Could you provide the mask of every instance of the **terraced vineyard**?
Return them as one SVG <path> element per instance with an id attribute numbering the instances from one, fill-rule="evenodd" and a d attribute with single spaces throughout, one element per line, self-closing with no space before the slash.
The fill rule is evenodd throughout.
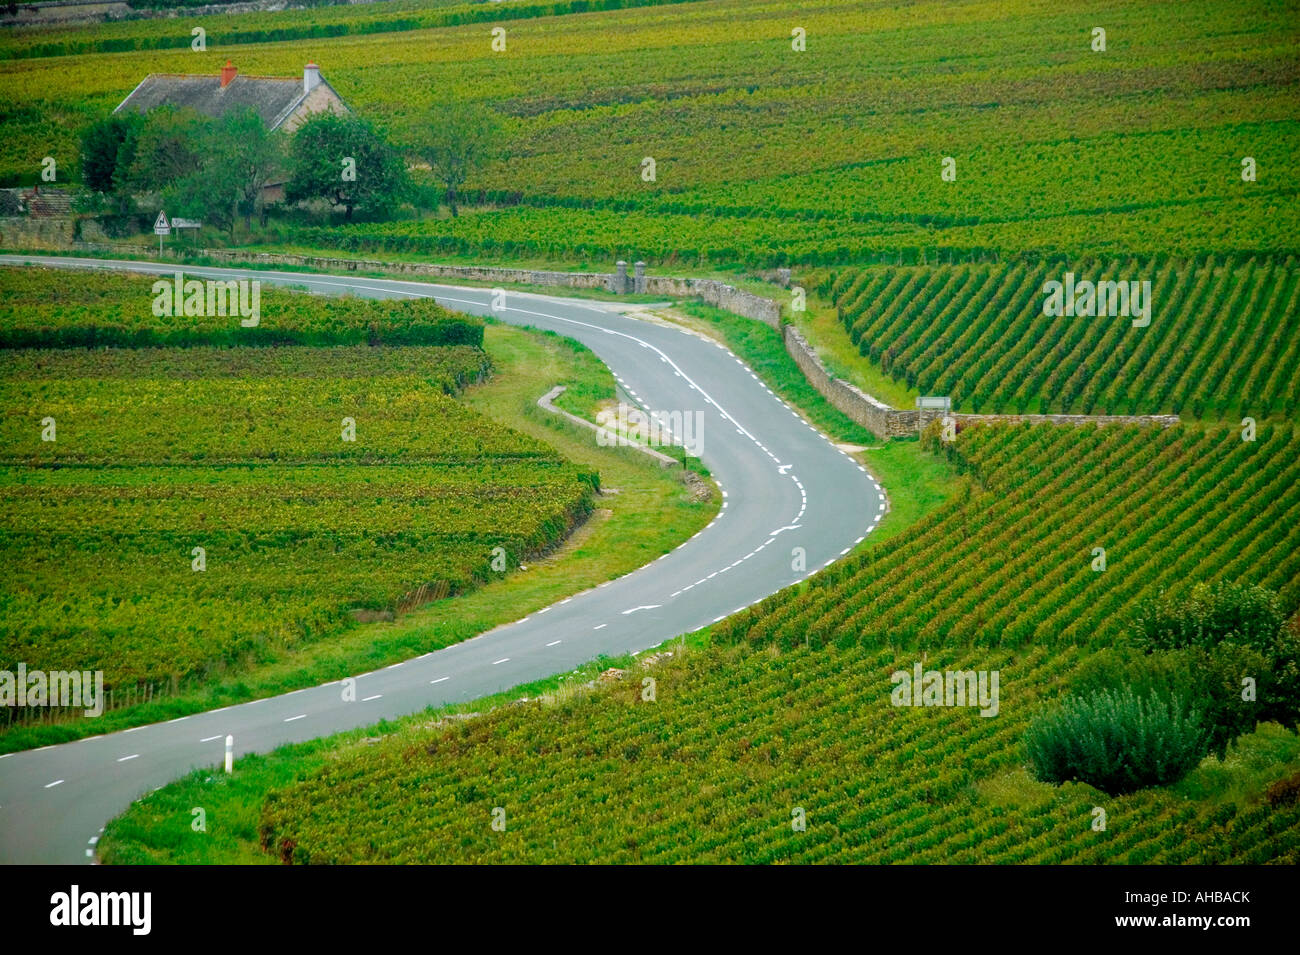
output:
<path id="1" fill-rule="evenodd" d="M 0 593 L 0 668 L 103 669 L 106 684 L 122 688 L 172 679 L 204 679 L 283 656 L 352 625 L 351 611 L 389 612 L 462 590 L 490 576 L 494 548 L 503 548 L 506 567 L 553 546 L 591 510 L 597 476 L 562 460 L 549 446 L 492 422 L 449 396 L 490 369 L 485 352 L 472 345 L 221 348 L 196 343 L 186 348 L 9 349 L 0 351 L 0 550 L 6 574 Z M 148 309 L 150 279 L 92 275 L 67 282 L 44 318 L 35 318 L 20 296 L 4 301 L 3 328 L 86 328 L 110 338 L 128 333 L 154 337 L 135 302 Z M 482 334 L 482 327 L 424 303 L 321 302 L 311 311 L 281 292 L 267 301 L 291 306 L 307 333 L 420 324 Z M 87 300 L 117 300 L 117 309 L 98 309 L 93 327 L 64 319 L 89 307 Z M 180 330 L 189 341 L 204 342 L 203 326 Z"/>
<path id="2" fill-rule="evenodd" d="M 1300 764 L 1292 733 L 1273 728 L 1251 735 L 1230 763 L 1208 762 L 1177 786 L 1113 799 L 1079 783 L 1054 788 L 1029 780 L 1021 738 L 1032 714 L 1067 690 L 1076 666 L 1101 648 L 1122 644 L 1136 602 L 1163 589 L 1178 595 L 1200 579 L 1258 582 L 1279 591 L 1290 611 L 1300 605 L 1300 437 L 1292 427 L 1266 427 L 1252 444 L 1230 429 L 1063 428 L 984 426 L 964 430 L 947 454 L 972 477 L 970 491 L 909 531 L 817 575 L 802 592 L 781 593 L 714 627 L 712 649 L 688 653 L 655 670 L 655 702 L 643 701 L 640 674 L 606 689 L 496 710 L 472 721 L 409 727 L 379 744 L 352 745 L 331 754 L 317 770 L 267 799 L 261 828 L 265 849 L 293 862 L 598 861 L 1110 862 L 1137 863 L 1292 861 L 1300 860 L 1300 807 L 1269 804 L 1254 795 L 1215 796 L 1247 769 L 1277 779 Z M 996 719 L 971 708 L 898 708 L 890 704 L 890 673 L 923 659 L 926 669 L 998 670 L 1002 679 Z M 1104 833 L 1089 826 L 1097 804 L 1109 815 Z M 489 825 L 496 806 L 507 811 L 504 834 Z M 1091 570 L 1096 546 L 1106 547 L 1106 570 Z M 122 861 L 147 859 L 128 838 Z M 791 827 L 795 807 L 806 813 L 806 832 Z"/>
<path id="3" fill-rule="evenodd" d="M 1295 257 L 1260 256 L 1241 261 L 1220 255 L 1168 262 L 1135 258 L 1093 258 L 1071 262 L 1022 260 L 995 264 L 864 269 L 832 272 L 821 282 L 821 291 L 835 302 L 844 326 L 863 356 L 903 383 L 929 394 L 950 394 L 962 410 L 987 413 L 1040 412 L 1095 414 L 1175 413 L 1210 418 L 1296 418 L 1300 413 L 1300 272 Z M 1076 281 L 1150 282 L 1148 326 L 1138 327 L 1107 300 L 1110 316 L 1045 316 L 1044 282 L 1064 282 L 1068 270 Z"/>

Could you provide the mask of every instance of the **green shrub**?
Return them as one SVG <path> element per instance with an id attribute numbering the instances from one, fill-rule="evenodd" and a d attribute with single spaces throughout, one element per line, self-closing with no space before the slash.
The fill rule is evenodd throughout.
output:
<path id="1" fill-rule="evenodd" d="M 1242 677 L 1256 677 L 1258 700 L 1272 695 L 1276 688 L 1270 672 L 1270 663 L 1265 655 L 1251 648 L 1226 644 L 1213 648 L 1191 647 L 1135 656 L 1112 650 L 1101 651 L 1084 663 L 1071 681 L 1071 690 L 1079 696 L 1127 685 L 1139 696 L 1176 697 L 1195 705 L 1208 732 L 1207 749 L 1221 759 L 1225 757 L 1228 746 L 1237 737 L 1253 730 L 1265 711 L 1260 702 L 1242 700 Z"/>
<path id="2" fill-rule="evenodd" d="M 1280 599 L 1276 593 L 1261 586 L 1226 583 L 1211 585 L 1202 583 L 1195 586 L 1188 597 L 1176 599 L 1163 594 L 1140 605 L 1133 624 L 1134 641 L 1148 650 L 1177 649 L 1191 646 L 1212 647 L 1226 642 L 1252 647 L 1267 652 L 1272 650 L 1286 619 Z"/>
<path id="3" fill-rule="evenodd" d="M 1207 751 L 1207 734 L 1200 711 L 1186 707 L 1179 698 L 1137 694 L 1130 686 L 1115 692 L 1107 690 L 1068 699 L 1061 708 L 1035 718 L 1026 734 L 1026 747 L 1035 778 L 1048 783 L 1082 781 L 1115 796 L 1149 786 L 1173 784 L 1196 766 Z"/>
<path id="4" fill-rule="evenodd" d="M 1197 584 L 1186 598 L 1174 599 L 1163 594 L 1140 605 L 1131 629 L 1135 644 L 1154 654 L 1164 651 L 1178 651 L 1189 668 L 1186 683 L 1203 689 L 1196 695 L 1208 699 L 1207 693 L 1220 694 L 1205 709 L 1212 720 L 1225 715 L 1221 709 L 1226 706 L 1244 720 L 1252 709 L 1255 716 L 1241 732 L 1248 731 L 1256 721 L 1272 720 L 1289 727 L 1300 723 L 1300 637 L 1287 622 L 1280 595 L 1262 586 L 1222 583 L 1215 585 Z M 1256 701 L 1241 701 L 1242 681 L 1247 676 L 1256 682 Z"/>

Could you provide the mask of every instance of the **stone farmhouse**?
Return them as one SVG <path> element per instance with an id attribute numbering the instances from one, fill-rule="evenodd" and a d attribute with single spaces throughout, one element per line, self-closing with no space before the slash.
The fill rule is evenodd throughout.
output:
<path id="1" fill-rule="evenodd" d="M 235 108 L 250 107 L 259 115 L 269 130 L 282 130 L 290 134 L 310 115 L 324 111 L 349 112 L 349 107 L 321 74 L 316 63 L 307 63 L 301 78 L 240 75 L 229 59 L 218 75 L 150 74 L 115 108 L 114 113 L 132 109 L 142 113 L 161 106 L 192 109 L 205 116 L 219 118 Z M 263 196 L 268 202 L 282 199 L 284 183 L 267 184 Z"/>

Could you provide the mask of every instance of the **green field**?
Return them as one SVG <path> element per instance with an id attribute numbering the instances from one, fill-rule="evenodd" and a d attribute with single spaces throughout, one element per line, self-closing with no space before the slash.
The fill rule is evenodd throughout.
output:
<path id="1" fill-rule="evenodd" d="M 206 284 L 198 289 L 178 265 L 177 272 L 153 278 L 109 272 L 84 272 L 38 268 L 0 268 L 0 348 L 158 347 L 204 345 L 214 347 L 385 345 L 482 346 L 482 322 L 444 310 L 430 299 L 372 300 L 360 305 L 355 297 L 310 297 L 272 287 L 258 288 L 213 290 L 210 301 Z M 461 373 L 440 384 L 449 392 L 468 380 Z M 442 354 L 454 356 L 463 364 L 466 359 L 451 351 Z M 441 361 L 438 353 L 428 353 L 434 363 Z M 176 274 L 183 276 L 178 291 Z"/>
<path id="2" fill-rule="evenodd" d="M 1161 591 L 1183 594 L 1197 581 L 1216 580 L 1256 583 L 1278 591 L 1290 612 L 1300 607 L 1300 436 L 1291 424 L 1265 428 L 1254 442 L 1243 442 L 1238 429 L 1177 426 L 1166 429 L 1131 427 L 1046 427 L 1024 425 L 971 427 L 944 449 L 954 465 L 975 478 L 968 494 L 932 514 L 917 531 L 829 567 L 796 596 L 782 592 L 716 626 L 715 641 L 789 645 L 865 644 L 919 648 L 962 647 L 1107 646 L 1115 641 L 1138 602 Z M 1097 547 L 1105 548 L 1106 570 L 1092 569 Z"/>
<path id="3" fill-rule="evenodd" d="M 976 479 L 975 488 L 907 533 L 819 576 L 797 597 L 782 593 L 714 628 L 714 644 L 739 643 L 741 655 L 720 647 L 658 672 L 658 703 L 640 703 L 638 680 L 589 700 L 506 710 L 472 723 L 400 734 L 379 746 L 352 746 L 266 803 L 261 836 L 273 854 L 291 840 L 293 861 L 506 861 L 1223 862 L 1296 860 L 1299 816 L 1261 801 L 1262 783 L 1300 764 L 1295 734 L 1270 730 L 1248 740 L 1224 765 L 1210 761 L 1175 791 L 1149 791 L 1114 801 L 1082 785 L 1053 789 L 1026 778 L 1018 739 L 1034 709 L 1063 690 L 1073 665 L 1089 653 L 1122 640 L 1123 621 L 1141 595 L 1203 577 L 1253 579 L 1283 588 L 1289 607 L 1297 605 L 1297 436 L 1287 428 L 1248 446 L 1233 431 L 987 428 L 964 432 L 953 459 Z M 966 711 L 900 711 L 889 706 L 887 674 L 928 653 L 926 666 L 1002 670 L 1005 709 L 992 721 Z M 381 791 L 411 793 L 442 808 L 437 814 L 370 814 L 362 807 Z M 500 837 L 485 822 L 496 805 L 510 806 L 519 828 Z M 1089 812 L 1101 803 L 1111 819 L 1105 835 L 1088 829 Z M 1111 562 L 1103 574 L 1088 568 L 1093 544 L 1106 545 Z M 789 812 L 796 805 L 808 812 L 808 832 L 792 832 Z M 1268 503 L 1257 509 L 1232 505 L 1243 498 Z M 1215 798 L 1223 787 L 1242 787 L 1229 798 Z"/>
<path id="4" fill-rule="evenodd" d="M 1300 806 L 1273 808 L 1257 799 L 1187 799 L 1186 793 L 1300 765 L 1295 736 L 1270 730 L 1258 735 L 1224 768 L 1210 762 L 1179 791 L 1148 791 L 1115 800 L 1078 783 L 1058 788 L 1032 782 L 1020 768 L 1019 736 L 1034 708 L 1059 691 L 1074 652 L 933 654 L 926 666 L 1001 670 L 1003 707 L 996 719 L 982 719 L 975 710 L 894 709 L 889 703 L 890 671 L 913 666 L 916 655 L 859 647 L 839 650 L 699 654 L 655 670 L 657 702 L 641 702 L 639 679 L 589 698 L 502 708 L 479 720 L 396 734 L 379 744 L 355 743 L 340 750 L 307 780 L 274 792 L 266 802 L 259 834 L 270 855 L 295 863 L 617 862 L 1126 863 L 1296 862 L 1300 857 Z M 1092 808 L 1101 804 L 1108 814 L 1106 832 L 1091 831 Z M 491 829 L 493 808 L 505 808 L 506 832 Z M 804 809 L 806 831 L 791 826 L 795 808 Z M 195 785 L 187 795 L 202 798 L 207 787 Z"/>
<path id="5" fill-rule="evenodd" d="M 10 291 L 0 312 L 0 336 L 156 341 L 164 332 L 185 347 L 0 348 L 0 555 L 9 573 L 1 593 L 0 670 L 19 660 L 34 668 L 102 666 L 114 708 L 99 720 L 15 725 L 0 735 L 3 752 L 185 715 L 362 672 L 454 643 L 649 563 L 704 526 L 717 511 L 716 493 L 629 450 L 597 448 L 587 434 L 536 408 L 536 398 L 561 382 L 568 411 L 588 416 L 614 393 L 613 376 L 590 352 L 568 339 L 455 316 L 424 300 L 400 303 L 266 291 L 261 327 L 191 317 L 185 324 L 150 319 L 150 277 L 0 269 L 0 286 Z M 276 335 L 345 342 L 446 336 L 449 332 L 484 345 L 273 345 Z M 223 347 L 245 333 L 263 333 L 256 347 Z M 341 439 L 344 416 L 356 423 L 356 441 Z M 45 418 L 54 419 L 56 441 L 41 441 Z M 204 547 L 205 570 L 193 570 L 194 547 Z M 504 573 L 491 566 L 496 547 L 503 551 Z"/>
<path id="6" fill-rule="evenodd" d="M 988 413 L 1179 414 L 1202 418 L 1297 418 L 1300 414 L 1300 274 L 1294 258 L 1259 257 L 1239 264 L 1211 256 L 1201 260 L 1162 263 L 1138 259 L 1089 259 L 1069 262 L 879 268 L 837 273 L 822 281 L 820 291 L 835 302 L 846 333 L 869 363 L 883 367 L 897 382 L 929 394 L 950 394 L 959 410 Z M 1063 282 L 1067 270 L 1079 281 L 1149 282 L 1147 326 L 1117 315 L 1045 316 L 1044 282 Z"/>
<path id="7" fill-rule="evenodd" d="M 1040 0 L 895 3 L 827 0 L 795 10 L 775 0 L 709 0 L 538 18 L 540 4 L 480 5 L 474 16 L 502 17 L 509 38 L 506 53 L 492 53 L 488 24 L 435 21 L 456 9 L 428 3 L 323 9 L 208 20 L 210 49 L 188 50 L 190 19 L 170 33 L 152 21 L 0 37 L 0 97 L 7 136 L 0 146 L 0 180 L 33 182 L 46 155 L 74 176 L 77 129 L 109 112 L 149 72 L 215 73 L 229 57 L 243 73 L 294 76 L 311 59 L 355 111 L 385 124 L 398 144 L 415 143 L 431 107 L 447 94 L 484 103 L 505 117 L 507 140 L 503 153 L 466 184 L 466 198 L 489 203 L 458 218 L 356 225 L 341 231 L 272 224 L 266 240 L 375 251 L 667 262 L 683 265 L 836 265 L 950 255 L 968 258 L 1024 252 L 1148 254 L 1295 250 L 1300 25 L 1286 2 L 1207 0 L 1149 5 L 1117 0 L 1061 5 Z M 174 42 L 183 49 L 83 54 L 78 41 L 118 44 Z M 1108 31 L 1106 52 L 1092 51 L 1090 30 L 1100 24 Z M 294 40 L 292 30 L 306 20 L 321 25 L 316 36 Z M 1241 159 L 1256 159 L 1257 180 L 1242 182 Z M 956 160 L 956 181 L 940 179 L 942 157 Z M 807 51 L 792 50 L 792 28 L 807 30 Z M 640 163 L 655 158 L 656 181 L 642 181 Z M 352 34 L 383 19 L 390 32 Z"/>
<path id="8" fill-rule="evenodd" d="M 430 713 L 242 760 L 231 777 L 199 771 L 141 800 L 107 828 L 98 850 L 105 862 L 437 862 L 1300 863 L 1300 808 L 1268 790 L 1300 772 L 1296 729 L 1265 722 L 1178 782 L 1116 797 L 1076 781 L 1053 787 L 1032 778 L 1026 728 L 1108 667 L 1140 666 L 1131 624 L 1150 599 L 1184 599 L 1202 582 L 1267 587 L 1300 633 L 1300 271 L 1300 19 L 1294 1 L 886 0 L 490 3 L 399 0 L 379 4 L 0 34 L 0 183 L 34 183 L 46 155 L 74 179 L 78 128 L 107 114 L 149 72 L 215 73 L 229 57 L 243 73 L 295 76 L 312 60 L 353 109 L 410 147 L 445 97 L 481 102 L 502 117 L 506 144 L 463 188 L 461 215 L 407 207 L 387 222 L 280 213 L 238 237 L 250 249 L 604 270 L 617 258 L 759 286 L 751 271 L 789 265 L 810 294 L 810 312 L 791 315 L 836 374 L 903 408 L 918 394 L 951 394 L 960 412 L 1180 415 L 1174 428 L 965 426 L 953 442 L 877 441 L 811 388 L 769 327 L 688 302 L 673 318 L 722 339 L 774 389 L 837 440 L 860 444 L 893 509 L 877 535 L 828 570 L 684 640 L 648 671 L 634 660 L 609 661 L 454 710 Z M 602 456 L 534 407 L 537 394 L 563 381 L 568 409 L 584 414 L 613 391 L 607 371 L 557 339 L 463 321 L 428 304 L 310 304 L 289 293 L 267 293 L 262 327 L 161 325 L 108 277 L 45 294 L 39 279 L 0 274 L 15 304 L 0 324 L 0 345 L 178 345 L 176 349 L 0 351 L 0 558 L 19 569 L 4 589 L 0 657 L 104 650 L 110 631 L 139 680 L 168 679 L 158 641 L 201 680 L 223 682 L 209 707 L 264 693 L 393 661 L 490 629 L 510 607 L 536 607 L 647 562 L 704 523 L 715 502 L 689 503 L 625 454 Z M 890 673 L 917 664 L 1001 673 L 1000 713 L 890 706 Z M 1150 282 L 1150 318 L 1044 315 L 1044 282 L 1076 279 Z M 585 527 L 537 570 L 480 586 L 488 539 L 512 533 L 511 556 L 550 547 L 590 511 Z M 380 624 L 353 625 L 348 610 L 393 608 L 428 581 L 467 592 Z M 217 618 L 226 584 L 255 599 L 228 633 Z M 279 558 L 300 546 L 310 589 L 288 591 Z M 189 571 L 190 550 L 211 527 L 208 572 Z M 383 534 L 362 533 L 347 520 L 361 501 Z M 499 497 L 465 504 L 465 488 L 498 481 Z M 190 807 L 208 807 L 209 833 L 190 831 Z M 195 24 L 209 27 L 209 51 L 187 50 Z M 1285 674 L 1262 671 L 1260 692 L 1278 694 Z M 357 442 L 338 441 L 342 416 L 356 418 Z M 507 28 L 508 51 L 491 52 L 492 25 Z M 596 679 L 611 661 L 631 672 L 610 684 Z M 58 420 L 58 443 L 40 441 L 44 416 Z M 658 681 L 655 702 L 640 698 L 645 675 Z M 792 29 L 807 30 L 807 51 L 791 49 Z M 181 626 L 152 625 L 185 606 Z"/>
<path id="9" fill-rule="evenodd" d="M 145 683 L 206 681 L 278 660 L 355 625 L 351 611 L 393 612 L 466 590 L 556 546 L 595 507 L 596 473 L 566 462 L 551 446 L 495 422 L 450 396 L 492 367 L 481 347 L 357 345 L 233 348 L 196 344 L 186 348 L 0 349 L 0 554 L 7 572 L 1 595 L 0 668 L 103 669 L 106 685 L 120 693 Z M 42 273 L 3 274 L 3 282 L 29 292 L 43 282 L 58 304 L 41 313 L 18 296 L 6 299 L 0 319 L 4 332 L 80 329 L 111 340 L 115 334 L 149 334 L 149 278 L 96 275 L 67 276 Z M 453 328 L 481 339 L 483 328 L 428 304 L 310 299 L 320 307 L 304 310 L 293 295 L 276 293 L 266 326 L 246 330 L 276 332 L 277 303 L 293 299 L 307 332 L 389 327 Z M 202 326 L 182 330 L 194 342 L 205 341 Z M 92 292 L 78 303 L 69 288 Z M 501 567 L 490 565 L 500 547 Z"/>
<path id="10" fill-rule="evenodd" d="M 643 702 L 640 669 L 612 688 L 503 708 L 465 723 L 412 720 L 381 741 L 351 739 L 258 759 L 239 792 L 201 772 L 139 804 L 109 830 L 104 851 L 111 861 L 156 861 L 219 853 L 186 831 L 190 804 L 216 805 L 232 813 L 223 852 L 245 853 L 260 840 L 270 858 L 301 862 L 439 862 L 746 861 L 1179 863 L 1297 861 L 1300 808 L 1267 802 L 1264 786 L 1300 768 L 1300 739 L 1270 723 L 1240 741 L 1223 763 L 1211 758 L 1179 784 L 1114 798 L 1079 783 L 1057 788 L 1033 781 L 1024 771 L 1023 731 L 1034 714 L 1068 691 L 1079 664 L 1103 651 L 1124 654 L 1127 621 L 1141 597 L 1197 579 L 1250 580 L 1280 589 L 1290 610 L 1300 602 L 1297 435 L 1290 427 L 1271 430 L 1252 445 L 1227 430 L 985 427 L 964 431 L 950 457 L 970 478 L 968 490 L 902 533 L 714 627 L 712 644 L 656 666 L 656 701 Z M 974 709 L 899 709 L 890 705 L 890 672 L 922 660 L 927 668 L 999 670 L 1002 682 L 998 718 L 984 718 Z M 1092 546 L 1107 547 L 1107 570 L 1091 570 Z M 1094 805 L 1108 812 L 1106 832 L 1089 828 Z M 491 811 L 507 810 L 507 832 L 491 830 Z M 806 811 L 806 832 L 790 827 L 795 806 Z M 255 824 L 248 811 L 265 804 Z"/>

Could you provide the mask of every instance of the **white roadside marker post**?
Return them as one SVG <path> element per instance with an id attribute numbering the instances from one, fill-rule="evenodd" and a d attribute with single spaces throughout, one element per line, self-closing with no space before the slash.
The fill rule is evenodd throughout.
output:
<path id="1" fill-rule="evenodd" d="M 224 767 L 227 774 L 232 773 L 233 769 L 233 735 L 227 735 L 225 741 L 225 762 Z"/>

